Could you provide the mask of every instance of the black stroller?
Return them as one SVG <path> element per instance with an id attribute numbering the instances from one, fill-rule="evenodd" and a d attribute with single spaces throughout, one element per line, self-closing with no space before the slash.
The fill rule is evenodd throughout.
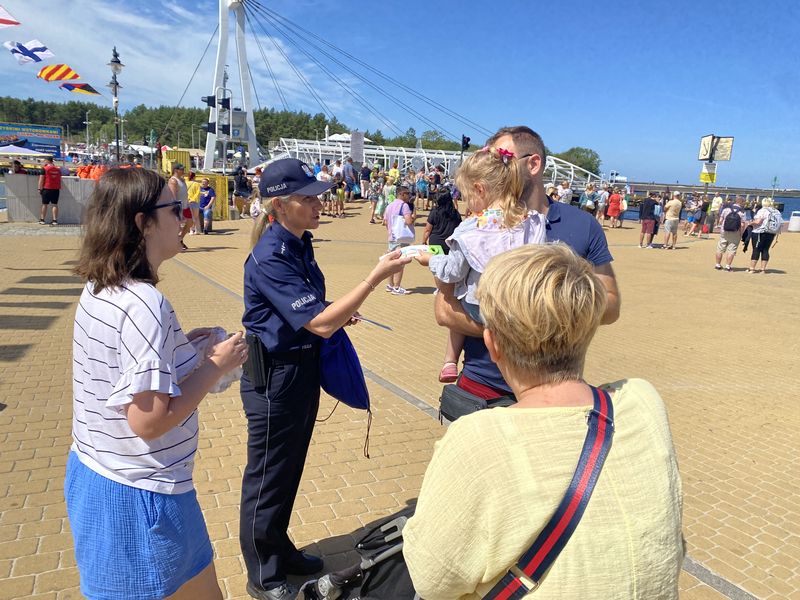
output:
<path id="1" fill-rule="evenodd" d="M 418 600 L 419 596 L 415 593 L 402 553 L 403 544 L 402 531 L 408 519 L 414 513 L 415 505 L 411 505 L 379 523 L 357 542 L 355 549 L 363 559 L 357 564 L 340 571 L 327 574 L 316 580 L 309 581 L 302 586 L 296 599 L 300 600 Z"/>

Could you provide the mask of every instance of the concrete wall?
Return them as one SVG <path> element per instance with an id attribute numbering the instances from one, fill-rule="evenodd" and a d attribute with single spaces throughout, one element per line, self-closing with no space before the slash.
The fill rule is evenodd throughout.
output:
<path id="1" fill-rule="evenodd" d="M 38 176 L 30 175 L 13 174 L 9 173 L 5 177 L 8 217 L 9 222 L 36 222 L 40 219 L 41 197 L 38 191 Z M 82 215 L 95 184 L 94 180 L 71 177 L 62 177 L 62 186 L 58 204 L 59 210 L 58 221 L 62 224 L 80 224 Z M 50 208 L 47 218 L 49 222 Z"/>

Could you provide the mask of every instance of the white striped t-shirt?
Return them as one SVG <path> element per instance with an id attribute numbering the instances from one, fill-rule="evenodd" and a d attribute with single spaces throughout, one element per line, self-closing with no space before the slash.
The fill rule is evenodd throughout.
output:
<path id="1" fill-rule="evenodd" d="M 171 305 L 152 284 L 131 282 L 114 289 L 105 289 L 95 295 L 90 281 L 84 289 L 76 312 L 73 342 L 73 450 L 87 467 L 108 478 L 123 484 L 160 493 L 177 494 L 193 490 L 192 469 L 197 446 L 198 420 L 196 410 L 181 424 L 155 440 L 146 441 L 133 434 L 123 408 L 131 402 L 134 394 L 150 390 L 178 396 L 182 393 L 177 383 L 194 369 L 199 357 L 182 331 Z"/>

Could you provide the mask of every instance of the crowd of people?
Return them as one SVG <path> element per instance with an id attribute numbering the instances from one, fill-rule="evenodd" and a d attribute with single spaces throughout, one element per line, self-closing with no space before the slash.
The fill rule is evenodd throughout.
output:
<path id="1" fill-rule="evenodd" d="M 258 188 L 252 245 L 244 265 L 244 331 L 211 340 L 208 326 L 184 333 L 168 301 L 157 289 L 159 266 L 182 250 L 184 235 L 206 229 L 201 217 L 215 199 L 177 163 L 169 181 L 142 169 L 113 169 L 99 179 L 89 206 L 77 273 L 87 281 L 75 319 L 74 429 L 65 492 L 83 594 L 89 598 L 221 598 L 208 535 L 191 477 L 198 436 L 197 411 L 224 373 L 244 364 L 239 390 L 248 424 L 247 463 L 244 468 L 239 529 L 241 548 L 247 570 L 246 593 L 259 600 L 289 600 L 297 597 L 288 575 L 311 575 L 324 569 L 323 560 L 294 546 L 288 527 L 319 405 L 322 346 L 360 319 L 358 307 L 383 284 L 393 295 L 405 295 L 401 275 L 411 260 L 402 250 L 413 241 L 416 212 L 430 207 L 422 241 L 442 246 L 442 254 L 420 253 L 416 259 L 430 271 L 438 291 L 432 308 L 437 322 L 450 332 L 440 377 L 475 399 L 513 398 L 514 406 L 464 416 L 446 432 L 426 473 L 416 513 L 407 524 L 403 551 L 415 589 L 426 599 L 479 597 L 501 579 L 549 518 L 574 471 L 577 448 L 599 397 L 606 398 L 602 415 L 618 434 L 595 488 L 583 525 L 567 543 L 541 586 L 562 597 L 631 598 L 676 598 L 682 551 L 680 482 L 664 404 L 653 386 L 641 380 L 591 386 L 582 379 L 586 351 L 598 326 L 615 322 L 620 314 L 620 296 L 602 224 L 588 208 L 550 200 L 542 182 L 546 153 L 542 139 L 526 126 L 503 128 L 462 164 L 453 187 L 436 168 L 432 175 L 368 168 L 357 171 L 348 159 L 325 173 L 295 159 L 278 160 L 264 169 L 255 185 L 240 171 L 233 195 L 249 199 Z M 381 193 L 385 206 L 370 218 L 385 225 L 388 252 L 339 299 L 330 299 L 310 241 L 323 213 L 341 214 L 341 204 L 364 191 Z M 609 527 L 605 514 L 623 514 L 625 527 Z M 455 189 L 463 190 L 468 216 L 459 214 Z M 468 451 L 478 442 L 483 452 Z"/>
<path id="2" fill-rule="evenodd" d="M 542 179 L 546 153 L 542 139 L 527 127 L 502 128 L 462 164 L 453 182 L 440 169 L 400 172 L 398 165 L 355 168 L 352 159 L 312 167 L 296 159 L 278 160 L 250 177 L 242 167 L 235 174 L 231 203 L 254 218 L 252 246 L 244 265 L 244 331 L 207 343 L 211 327 L 183 332 L 169 303 L 156 289 L 159 266 L 185 247 L 184 236 L 211 230 L 215 189 L 176 162 L 168 181 L 133 164 L 101 174 L 90 203 L 77 273 L 87 280 L 75 321 L 75 423 L 65 491 L 83 593 L 90 598 L 220 598 L 208 535 L 190 477 L 197 444 L 197 409 L 222 376 L 246 362 L 239 388 L 248 425 L 248 454 L 242 482 L 239 541 L 248 573 L 246 593 L 259 600 L 291 600 L 297 595 L 288 575 L 311 575 L 324 569 L 323 559 L 296 548 L 287 531 L 319 405 L 322 345 L 343 328 L 359 322 L 358 307 L 379 287 L 398 297 L 410 292 L 401 286 L 419 210 L 429 210 L 421 242 L 442 251 L 416 253 L 416 261 L 430 270 L 436 289 L 432 307 L 437 323 L 449 332 L 438 379 L 481 403 L 507 399 L 513 405 L 461 417 L 438 443 L 424 479 L 417 507 L 404 532 L 404 556 L 416 591 L 429 600 L 480 597 L 501 580 L 549 518 L 575 466 L 574 450 L 585 430 L 584 419 L 601 396 L 613 405 L 613 427 L 620 435 L 609 454 L 591 500 L 593 508 L 541 584 L 562 597 L 675 598 L 683 554 L 680 481 L 665 408 L 657 391 L 643 379 L 590 386 L 582 377 L 586 353 L 597 328 L 618 320 L 621 302 L 604 227 L 620 228 L 628 200 L 619 188 L 589 185 L 577 196 L 568 182 L 545 189 Z M 714 269 L 729 271 L 740 244 L 752 248 L 748 273 L 765 273 L 783 222 L 770 197 L 748 204 L 744 199 L 652 192 L 639 203 L 639 248 L 651 248 L 663 228 L 663 249 L 674 250 L 680 236 L 706 238 L 718 232 Z M 371 204 L 369 222 L 386 227 L 387 253 L 348 293 L 331 301 L 310 240 L 323 215 L 340 218 L 358 195 Z M 57 174 L 46 166 L 40 181 L 44 210 L 50 204 L 57 223 Z M 626 528 L 606 527 L 605 513 L 625 514 Z M 484 452 L 468 452 L 477 440 Z"/>

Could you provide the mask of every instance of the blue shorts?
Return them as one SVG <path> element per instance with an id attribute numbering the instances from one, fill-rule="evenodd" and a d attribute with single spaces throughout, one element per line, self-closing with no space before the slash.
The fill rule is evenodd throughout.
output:
<path id="1" fill-rule="evenodd" d="M 213 216 L 213 208 L 211 209 L 203 209 L 202 214 L 203 212 L 203 218 L 206 220 L 212 220 Z"/>
<path id="2" fill-rule="evenodd" d="M 76 560 L 80 575 L 80 592 L 88 599 L 153 600 L 174 594 L 181 586 L 204 570 L 213 561 L 213 553 L 202 513 L 194 491 L 173 495 L 157 493 L 117 483 L 97 473 L 80 462 L 76 452 L 70 452 L 67 465 L 65 489 L 68 516 L 74 542 Z"/>
<path id="3" fill-rule="evenodd" d="M 687 215 L 686 219 L 688 223 L 693 223 L 694 221 L 694 215 L 692 214 L 688 214 L 690 215 Z"/>

